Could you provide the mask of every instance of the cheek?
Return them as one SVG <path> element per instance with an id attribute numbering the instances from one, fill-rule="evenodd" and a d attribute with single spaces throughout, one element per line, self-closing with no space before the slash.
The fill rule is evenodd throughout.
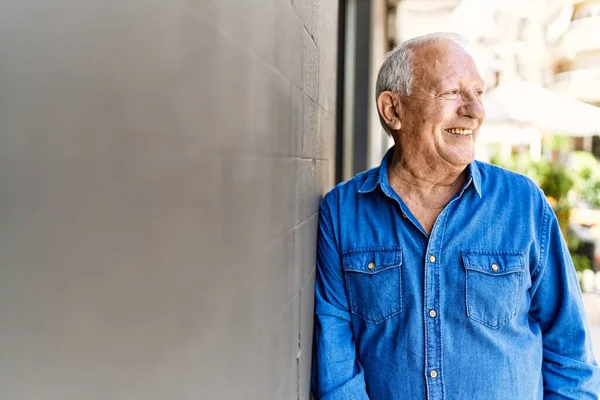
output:
<path id="1" fill-rule="evenodd" d="M 458 117 L 458 113 L 456 105 L 454 103 L 450 103 L 445 105 L 438 110 L 438 123 L 443 124 L 452 124 L 452 122 L 456 122 L 456 118 Z"/>
<path id="2" fill-rule="evenodd" d="M 437 123 L 441 122 L 445 120 L 449 117 L 452 117 L 453 113 L 454 106 L 454 102 L 449 101 L 445 101 L 436 104 L 432 104 L 430 108 L 429 106 L 422 115 L 424 121 L 428 121 L 431 123 Z"/>

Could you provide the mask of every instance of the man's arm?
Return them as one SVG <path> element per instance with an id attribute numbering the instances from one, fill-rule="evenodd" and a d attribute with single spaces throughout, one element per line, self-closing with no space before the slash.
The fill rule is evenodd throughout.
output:
<path id="1" fill-rule="evenodd" d="M 530 316 L 540 324 L 543 340 L 543 363 L 542 370 L 544 385 L 544 399 L 564 399 L 583 400 L 600 398 L 600 370 L 595 362 L 592 351 L 589 331 L 586 327 L 586 323 L 580 289 L 574 267 L 555 216 L 549 205 L 545 204 L 544 217 L 545 225 L 542 229 L 542 243 L 540 264 L 532 273 L 532 299 Z"/>
<path id="2" fill-rule="evenodd" d="M 313 394 L 317 399 L 332 400 L 355 400 L 368 399 L 362 367 L 356 358 L 355 342 L 351 328 L 351 322 L 342 269 L 340 255 L 332 226 L 332 221 L 325 199 L 321 205 L 317 246 L 317 269 L 315 295 L 315 319 L 314 340 L 315 340 L 312 377 Z"/>

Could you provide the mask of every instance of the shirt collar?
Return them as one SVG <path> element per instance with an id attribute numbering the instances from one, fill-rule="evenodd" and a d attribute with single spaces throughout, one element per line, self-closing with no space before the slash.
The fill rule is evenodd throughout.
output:
<path id="1" fill-rule="evenodd" d="M 375 173 L 370 174 L 359 190 L 358 193 L 371 193 L 379 184 L 385 193 L 389 195 L 387 188 L 389 187 L 388 170 L 389 163 L 391 162 L 395 146 L 392 146 L 386 153 L 383 158 L 380 166 L 375 171 Z M 480 198 L 482 197 L 481 186 L 481 176 L 477 162 L 473 161 L 467 167 L 469 177 L 463 189 L 463 191 L 472 183 Z"/>
<path id="2" fill-rule="evenodd" d="M 469 181 L 472 181 L 474 187 L 480 198 L 482 197 L 481 180 L 481 176 L 480 172 L 479 167 L 476 161 L 473 161 L 468 165 Z"/>

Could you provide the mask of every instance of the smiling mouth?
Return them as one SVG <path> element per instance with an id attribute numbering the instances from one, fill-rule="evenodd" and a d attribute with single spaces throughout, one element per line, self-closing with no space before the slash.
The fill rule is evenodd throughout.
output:
<path id="1" fill-rule="evenodd" d="M 472 129 L 464 128 L 449 128 L 444 130 L 449 133 L 458 135 L 463 136 L 469 136 L 473 134 L 473 130 Z"/>

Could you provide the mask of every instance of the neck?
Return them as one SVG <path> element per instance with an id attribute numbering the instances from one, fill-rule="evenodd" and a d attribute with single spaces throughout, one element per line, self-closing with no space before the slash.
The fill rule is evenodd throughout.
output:
<path id="1" fill-rule="evenodd" d="M 388 168 L 388 174 L 390 185 L 406 204 L 412 213 L 419 222 L 426 233 L 429 234 L 433 228 L 435 221 L 443 209 L 462 187 L 466 181 L 466 167 L 461 168 L 450 165 L 445 165 L 437 160 L 428 163 L 425 159 L 420 160 L 414 155 L 403 156 L 399 150 L 395 149 L 394 154 Z"/>
<path id="2" fill-rule="evenodd" d="M 441 209 L 460 189 L 466 180 L 466 167 L 444 166 L 439 163 L 428 163 L 424 160 L 413 160 L 409 157 L 402 156 L 401 151 L 396 149 L 388 168 L 388 173 L 390 184 L 407 203 L 418 203 L 422 207 L 432 209 Z"/>
<path id="3" fill-rule="evenodd" d="M 421 188 L 434 187 L 449 187 L 455 185 L 465 178 L 466 166 L 455 166 L 445 162 L 437 160 L 429 162 L 429 160 L 418 157 L 412 157 L 409 155 L 403 155 L 400 149 L 396 146 L 388 170 L 390 174 L 416 186 Z"/>

